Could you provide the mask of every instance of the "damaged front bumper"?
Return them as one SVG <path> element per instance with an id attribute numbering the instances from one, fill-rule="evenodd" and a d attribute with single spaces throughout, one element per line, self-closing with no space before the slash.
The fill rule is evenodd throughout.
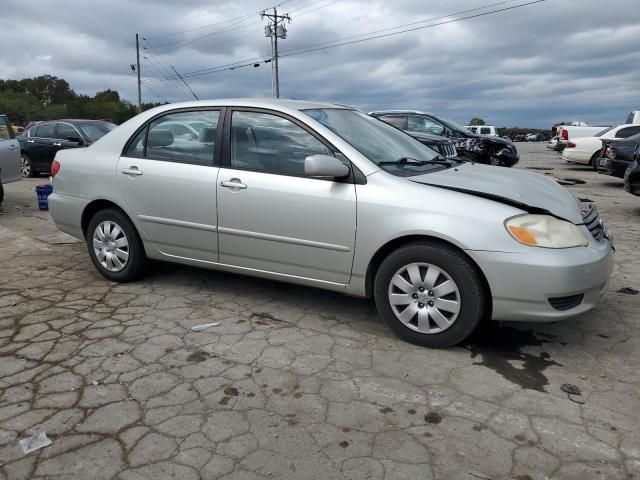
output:
<path id="1" fill-rule="evenodd" d="M 471 251 L 467 252 L 477 263 L 486 276 L 492 296 L 492 319 L 503 321 L 524 321 L 547 322 L 567 319 L 584 313 L 596 307 L 601 301 L 606 290 L 613 267 L 613 249 L 611 241 L 606 238 L 598 242 L 591 236 L 589 246 L 566 249 L 549 249 L 532 247 L 528 253 L 514 253 L 479 251 Z M 585 233 L 589 233 L 585 226 Z"/>

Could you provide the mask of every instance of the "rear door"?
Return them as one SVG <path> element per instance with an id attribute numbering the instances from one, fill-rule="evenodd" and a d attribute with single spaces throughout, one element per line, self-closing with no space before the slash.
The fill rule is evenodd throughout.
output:
<path id="1" fill-rule="evenodd" d="M 128 205 L 144 232 L 161 252 L 167 256 L 191 259 L 208 262 L 218 262 L 216 186 L 219 154 L 218 121 L 221 116 L 221 109 L 183 109 L 165 113 L 152 120 L 134 136 L 118 161 L 116 173 L 120 188 Z M 200 125 L 197 138 L 175 136 L 169 126 L 178 122 L 185 124 L 196 123 Z"/>
<path id="2" fill-rule="evenodd" d="M 54 144 L 56 140 L 56 122 L 45 122 L 35 126 L 35 137 L 32 129 L 31 137 L 27 141 L 28 145 L 24 153 L 27 153 L 32 163 L 32 167 L 37 171 L 49 171 L 54 157 L 58 149 Z"/>
<path id="3" fill-rule="evenodd" d="M 10 124 L 6 116 L 0 114 L 0 181 L 3 183 L 13 182 L 21 179 L 20 170 L 20 149 L 18 141 L 16 140 Z"/>

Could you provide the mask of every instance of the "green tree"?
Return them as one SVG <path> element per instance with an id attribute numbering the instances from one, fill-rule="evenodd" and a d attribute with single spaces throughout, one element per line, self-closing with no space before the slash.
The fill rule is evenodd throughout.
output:
<path id="1" fill-rule="evenodd" d="M 481 118 L 475 117 L 470 120 L 469 125 L 473 126 L 478 125 L 486 125 L 485 121 Z"/>

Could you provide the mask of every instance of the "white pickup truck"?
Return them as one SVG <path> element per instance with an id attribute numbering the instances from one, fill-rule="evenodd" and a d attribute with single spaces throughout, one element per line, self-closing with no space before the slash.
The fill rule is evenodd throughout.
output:
<path id="1" fill-rule="evenodd" d="M 556 135 L 559 137 L 559 141 L 565 144 L 571 140 L 577 138 L 590 137 L 594 137 L 600 132 L 611 127 L 609 126 L 590 126 L 584 122 L 572 122 L 580 125 L 561 125 L 557 126 Z"/>

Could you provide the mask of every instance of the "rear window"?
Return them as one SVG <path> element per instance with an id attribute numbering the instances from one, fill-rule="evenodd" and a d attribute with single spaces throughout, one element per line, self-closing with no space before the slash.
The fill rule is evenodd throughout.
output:
<path id="1" fill-rule="evenodd" d="M 634 123 L 634 111 L 630 112 L 625 122 L 623 123 L 627 124 L 631 124 Z"/>

